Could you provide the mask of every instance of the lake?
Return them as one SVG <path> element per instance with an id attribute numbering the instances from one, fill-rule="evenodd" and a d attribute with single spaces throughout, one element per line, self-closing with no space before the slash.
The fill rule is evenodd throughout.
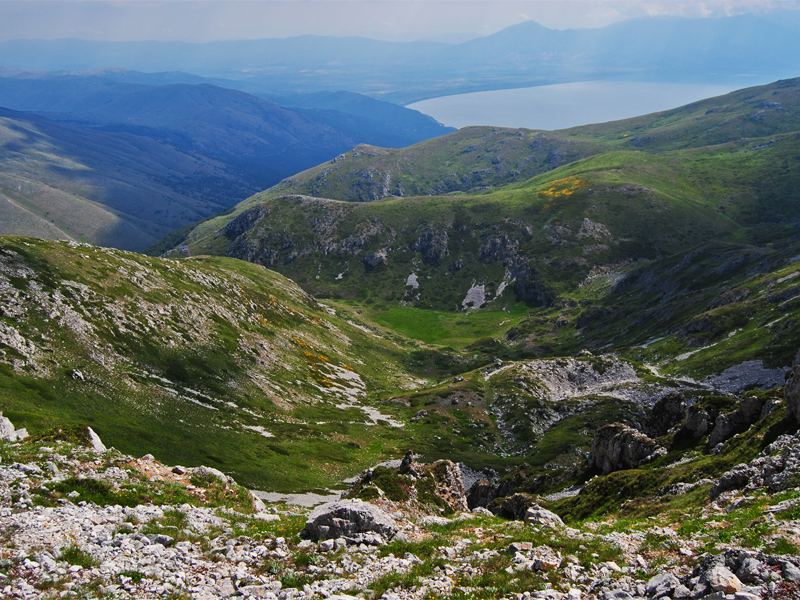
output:
<path id="1" fill-rule="evenodd" d="M 735 90 L 767 82 L 757 82 L 749 79 L 732 85 L 711 84 L 597 81 L 571 83 L 525 88 L 479 92 L 428 99 L 407 106 L 433 117 L 445 125 L 458 128 L 473 125 L 488 125 L 552 130 L 622 119 L 678 107 L 695 101 L 728 93 Z"/>

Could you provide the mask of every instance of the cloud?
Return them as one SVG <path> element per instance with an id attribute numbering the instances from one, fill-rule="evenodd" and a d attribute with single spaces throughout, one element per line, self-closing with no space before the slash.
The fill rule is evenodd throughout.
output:
<path id="1" fill-rule="evenodd" d="M 223 39 L 251 39 L 305 35 L 362 36 L 405 41 L 455 33 L 491 34 L 524 20 L 531 20 L 554 29 L 601 27 L 630 18 L 653 17 L 702 17 L 731 16 L 749 12 L 765 13 L 776 10 L 800 8 L 799 0 L 279 0 L 179 0 L 74 1 L 0 0 L 0 39 L 27 38 L 49 39 L 69 37 L 111 41 L 154 40 L 209 41 Z"/>

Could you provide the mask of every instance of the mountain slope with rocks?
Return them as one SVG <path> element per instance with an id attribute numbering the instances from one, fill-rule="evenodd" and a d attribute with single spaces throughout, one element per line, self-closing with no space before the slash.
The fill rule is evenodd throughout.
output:
<path id="1" fill-rule="evenodd" d="M 240 481 L 276 490 L 315 487 L 324 482 L 314 471 L 284 469 L 296 457 L 303 465 L 324 464 L 332 479 L 347 472 L 355 455 L 376 456 L 378 438 L 395 439 L 402 434 L 393 417 L 372 405 L 375 395 L 421 386 L 422 380 L 409 374 L 401 364 L 405 340 L 395 341 L 361 323 L 357 316 L 322 304 L 280 275 L 244 262 L 213 258 L 175 261 L 73 243 L 6 237 L 0 239 L 0 409 L 32 434 L 60 423 L 89 423 L 107 442 L 127 451 L 151 452 L 176 462 L 209 461 L 209 465 L 235 474 Z"/>
<path id="2" fill-rule="evenodd" d="M 658 599 L 665 598 L 722 600 L 795 599 L 800 583 L 800 514 L 800 471 L 796 389 L 788 386 L 781 402 L 774 391 L 761 398 L 762 410 L 749 427 L 709 454 L 673 435 L 681 423 L 659 439 L 670 452 L 650 465 L 623 465 L 559 494 L 540 495 L 537 490 L 517 491 L 530 482 L 523 471 L 511 472 L 494 484 L 480 481 L 465 485 L 467 471 L 446 460 L 425 466 L 410 453 L 391 466 L 377 466 L 362 473 L 339 500 L 310 509 L 281 504 L 266 505 L 215 469 L 165 466 L 148 455 L 139 459 L 106 448 L 90 428 L 57 429 L 0 445 L 0 571 L 3 594 L 18 598 L 64 597 L 217 598 L 422 600 L 429 597 L 564 600 Z M 655 406 L 652 418 L 665 423 L 690 415 L 681 397 Z M 507 488 L 486 510 L 471 490 L 489 485 Z M 749 456 L 754 458 L 727 471 L 726 466 Z M 592 455 L 605 451 L 595 444 Z"/>

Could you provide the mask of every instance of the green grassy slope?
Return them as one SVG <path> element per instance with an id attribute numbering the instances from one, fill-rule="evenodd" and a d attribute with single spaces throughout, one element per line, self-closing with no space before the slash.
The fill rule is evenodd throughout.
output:
<path id="1" fill-rule="evenodd" d="M 416 306 L 451 311 L 460 310 L 471 286 L 483 283 L 487 308 L 506 309 L 520 299 L 532 305 L 548 304 L 576 289 L 592 272 L 625 262 L 672 255 L 712 239 L 752 241 L 755 226 L 798 216 L 797 183 L 800 178 L 800 138 L 793 133 L 767 139 L 749 140 L 707 148 L 683 150 L 660 155 L 628 151 L 606 152 L 482 195 L 402 198 L 369 203 L 353 203 L 302 196 L 280 196 L 267 199 L 232 217 L 226 227 L 196 240 L 200 228 L 192 234 L 191 252 L 224 254 L 264 264 L 288 276 L 316 295 L 402 301 Z M 368 256 L 383 252 L 386 260 L 371 266 Z M 418 288 L 406 284 L 411 273 L 415 273 Z"/>
<path id="2" fill-rule="evenodd" d="M 355 315 L 319 304 L 290 281 L 259 266 L 223 258 L 172 261 L 71 243 L 3 236 L 0 245 L 0 411 L 33 433 L 67 422 L 89 422 L 108 444 L 136 455 L 151 452 L 177 463 L 208 464 L 235 474 L 238 481 L 267 489 L 299 489 L 334 483 L 383 454 L 384 445 L 399 453 L 403 431 L 384 422 L 393 414 L 373 413 L 374 419 L 361 410 L 376 398 L 422 384 L 402 364 L 403 346 L 364 327 Z"/>
<path id="3" fill-rule="evenodd" d="M 456 191 L 477 191 L 521 181 L 583 158 L 609 151 L 631 150 L 652 153 L 719 145 L 751 138 L 760 138 L 800 130 L 800 79 L 790 79 L 763 86 L 748 88 L 667 111 L 601 124 L 596 124 L 549 132 L 495 127 L 468 127 L 448 135 L 397 150 L 360 146 L 336 159 L 293 176 L 239 206 L 241 211 L 269 197 L 290 193 L 295 193 L 348 201 L 372 201 L 389 196 L 440 195 Z"/>

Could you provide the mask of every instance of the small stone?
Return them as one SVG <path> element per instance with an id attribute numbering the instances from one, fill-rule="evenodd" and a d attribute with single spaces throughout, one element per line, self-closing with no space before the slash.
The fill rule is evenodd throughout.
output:
<path id="1" fill-rule="evenodd" d="M 743 586 L 741 581 L 731 571 L 721 565 L 713 568 L 707 573 L 705 577 L 711 587 L 716 591 L 728 594 L 740 591 Z"/>
<path id="2" fill-rule="evenodd" d="M 142 458 L 142 460 L 149 461 L 154 461 L 155 459 L 155 457 L 151 454 L 146 454 L 140 458 Z"/>
<path id="3" fill-rule="evenodd" d="M 227 597 L 231 596 L 237 592 L 230 578 L 226 578 L 217 586 L 218 592 L 222 597 Z"/>
<path id="4" fill-rule="evenodd" d="M 782 571 L 784 576 L 788 581 L 792 582 L 796 582 L 800 581 L 800 569 L 792 563 L 787 561 L 782 564 Z"/>
<path id="5" fill-rule="evenodd" d="M 610 571 L 620 573 L 622 572 L 622 570 L 615 562 L 611 561 L 607 561 L 600 564 L 601 565 L 598 566 L 607 568 Z"/>
<path id="6" fill-rule="evenodd" d="M 525 514 L 525 521 L 530 524 L 553 528 L 560 528 L 564 527 L 564 524 L 560 517 L 554 513 L 535 504 L 532 504 L 527 510 Z"/>
<path id="7" fill-rule="evenodd" d="M 761 578 L 762 574 L 766 572 L 766 565 L 754 558 L 746 558 L 740 567 L 736 572 L 737 577 L 742 581 L 748 583 L 752 583 Z"/>
<path id="8" fill-rule="evenodd" d="M 647 596 L 653 598 L 658 598 L 670 594 L 680 583 L 677 577 L 670 573 L 662 573 L 648 580 L 646 587 Z"/>
<path id="9" fill-rule="evenodd" d="M 487 509 L 483 507 L 474 507 L 476 508 L 471 509 L 471 513 L 473 514 L 490 517 L 494 516 L 492 512 Z"/>
<path id="10" fill-rule="evenodd" d="M 674 589 L 672 593 L 672 598 L 676 599 L 682 599 L 691 597 L 692 593 L 690 589 L 685 586 L 681 584 Z"/>

